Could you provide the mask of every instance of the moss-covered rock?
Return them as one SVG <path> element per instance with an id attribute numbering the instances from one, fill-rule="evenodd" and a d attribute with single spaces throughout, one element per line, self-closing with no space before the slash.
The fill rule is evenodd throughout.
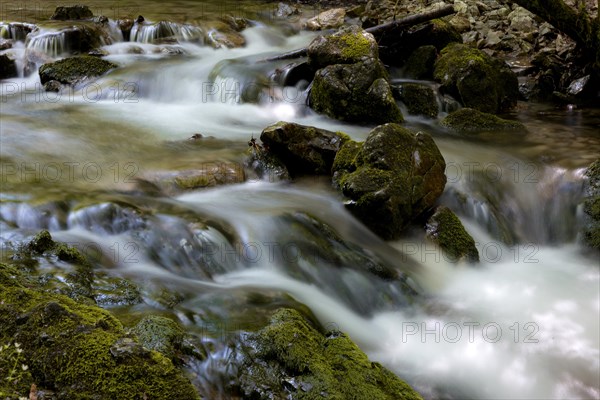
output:
<path id="1" fill-rule="evenodd" d="M 370 132 L 365 142 L 357 153 L 350 149 L 346 152 L 340 154 L 340 158 L 333 163 L 340 168 L 333 171 L 344 195 L 352 200 L 346 204 L 349 210 L 377 234 L 386 239 L 396 238 L 406 225 L 427 210 L 431 208 L 444 189 L 446 181 L 444 159 L 435 143 L 429 134 L 421 132 L 415 133 L 396 124 L 386 124 L 377 127 Z"/>
<path id="2" fill-rule="evenodd" d="M 42 84 L 54 80 L 66 84 L 75 84 L 80 82 L 85 79 L 100 76 L 104 74 L 112 69 L 117 67 L 117 65 L 97 57 L 87 56 L 75 56 L 50 63 L 42 65 L 39 70 L 40 79 Z"/>
<path id="3" fill-rule="evenodd" d="M 311 107 L 316 111 L 334 118 L 352 122 L 369 123 L 402 122 L 403 118 L 400 110 L 394 100 L 387 78 L 387 72 L 378 57 L 378 46 L 373 36 L 357 27 L 341 28 L 336 34 L 326 37 L 320 37 L 314 40 L 308 48 L 309 65 L 314 69 L 318 69 L 315 75 L 309 97 Z"/>
<path id="4" fill-rule="evenodd" d="M 431 45 L 425 45 L 414 50 L 408 58 L 404 66 L 404 74 L 407 78 L 416 79 L 432 79 L 434 67 L 438 52 L 435 46 Z"/>
<path id="5" fill-rule="evenodd" d="M 436 19 L 431 21 L 432 27 L 431 31 L 426 36 L 424 40 L 420 45 L 433 45 L 439 52 L 451 43 L 464 43 L 461 34 L 449 23 L 441 19 Z"/>
<path id="6" fill-rule="evenodd" d="M 131 330 L 137 337 L 139 341 L 146 349 L 158 351 L 173 361 L 176 361 L 176 356 L 182 349 L 185 333 L 181 327 L 173 320 L 165 317 L 157 316 L 146 316 Z"/>
<path id="7" fill-rule="evenodd" d="M 525 126 L 520 122 L 503 119 L 492 114 L 481 112 L 475 109 L 469 108 L 462 108 L 446 116 L 439 124 L 457 133 L 469 135 L 481 132 L 498 131 L 526 131 Z"/>
<path id="8" fill-rule="evenodd" d="M 28 367 L 31 377 L 19 390 L 19 396 L 28 397 L 30 384 L 36 384 L 37 388 L 53 394 L 55 399 L 141 399 L 145 398 L 164 399 L 198 399 L 199 395 L 181 371 L 175 368 L 171 361 L 156 351 L 147 350 L 126 335 L 120 322 L 106 311 L 94 306 L 80 304 L 63 295 L 44 292 L 22 282 L 27 282 L 17 268 L 0 264 L 0 344 L 20 343 L 24 357 L 20 362 Z"/>
<path id="9" fill-rule="evenodd" d="M 496 113 L 509 109 L 515 105 L 519 95 L 517 77 L 504 62 L 498 60 L 477 49 L 461 44 L 452 43 L 442 50 L 440 58 L 435 62 L 434 79 L 442 84 L 441 90 L 452 95 L 462 102 L 465 107 L 470 107 L 483 112 Z"/>
<path id="10" fill-rule="evenodd" d="M 308 174 L 326 175 L 330 174 L 332 165 L 336 154 L 342 145 L 350 137 L 340 132 L 334 132 L 303 125 L 281 121 L 262 130 L 260 138 L 268 152 L 274 155 L 283 162 L 292 176 Z"/>
<path id="11" fill-rule="evenodd" d="M 330 332 L 324 335 L 293 309 L 281 309 L 273 315 L 270 325 L 249 336 L 246 345 L 246 352 L 240 374 L 239 385 L 243 398 L 256 399 L 288 398 L 293 399 L 310 399 L 325 398 L 335 400 L 357 399 L 390 400 L 416 400 L 422 397 L 407 384 L 378 363 L 369 361 L 366 355 L 352 342 L 348 336 L 340 332 Z"/>
<path id="12" fill-rule="evenodd" d="M 435 93 L 431 87 L 427 85 L 412 83 L 404 83 L 395 87 L 398 100 L 403 101 L 410 115 L 419 115 L 431 118 L 436 118 L 438 114 L 438 105 Z"/>
<path id="13" fill-rule="evenodd" d="M 588 217 L 588 220 L 583 232 L 584 241 L 589 247 L 600 250 L 600 159 L 598 159 L 588 167 L 585 174 L 588 178 L 586 198 L 584 205 L 584 211 Z"/>
<path id="14" fill-rule="evenodd" d="M 426 237 L 438 245 L 442 249 L 449 260 L 453 262 L 463 261 L 474 262 L 479 262 L 479 255 L 474 240 L 466 230 L 457 216 L 448 208 L 444 206 L 439 206 L 428 220 L 426 224 Z"/>

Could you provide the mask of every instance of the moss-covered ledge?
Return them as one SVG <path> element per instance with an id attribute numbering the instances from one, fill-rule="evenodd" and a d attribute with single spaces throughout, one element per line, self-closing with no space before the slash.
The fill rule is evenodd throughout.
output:
<path id="1" fill-rule="evenodd" d="M 340 332 L 329 332 L 325 335 L 312 325 L 297 311 L 290 309 L 280 309 L 272 316 L 270 324 L 259 331 L 250 335 L 246 344 L 247 349 L 239 378 L 240 388 L 243 398 L 254 399 L 286 398 L 291 399 L 317 399 L 326 398 L 332 400 L 363 399 L 378 400 L 422 400 L 421 396 L 406 383 L 377 362 L 371 362 L 368 358 L 348 336 Z"/>
<path id="2" fill-rule="evenodd" d="M 38 289 L 35 282 L 20 272 L 18 267 L 0 264 L 0 344 L 10 357 L 0 357 L 0 376 L 14 376 L 11 381 L 4 380 L 0 381 L 0 398 L 16 399 L 20 397 L 28 397 L 32 383 L 51 398 L 62 399 L 197 399 L 201 398 L 183 373 L 177 369 L 169 359 L 157 352 L 145 349 L 132 338 L 127 336 L 120 322 L 108 312 L 95 306 L 78 303 L 64 295 L 46 292 Z"/>

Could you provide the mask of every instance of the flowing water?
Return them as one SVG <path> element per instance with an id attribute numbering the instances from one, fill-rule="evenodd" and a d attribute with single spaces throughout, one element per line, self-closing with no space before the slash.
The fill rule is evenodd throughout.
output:
<path id="1" fill-rule="evenodd" d="M 512 117 L 526 123 L 528 134 L 489 134 L 468 141 L 440 129 L 437 122 L 408 116 L 407 126 L 432 133 L 446 160 L 448 183 L 440 202 L 457 212 L 476 241 L 482 262 L 476 267 L 452 264 L 416 231 L 393 243 L 378 239 L 344 209 L 342 200 L 325 179 L 309 178 L 292 183 L 251 179 L 242 183 L 168 197 L 141 190 L 138 182 L 158 172 L 195 169 L 222 163 L 238 163 L 240 171 L 248 140 L 270 124 L 283 120 L 345 132 L 357 140 L 365 139 L 370 127 L 350 125 L 319 116 L 305 106 L 305 81 L 282 89 L 271 77 L 290 62 L 256 62 L 273 55 L 305 46 L 315 34 L 296 31 L 245 9 L 244 16 L 255 19 L 243 33 L 248 45 L 238 49 L 216 49 L 191 41 L 155 45 L 152 31 L 137 31 L 131 43 L 115 40 L 103 47 L 107 59 L 122 66 L 96 82 L 58 93 L 43 93 L 36 74 L 2 82 L 0 153 L 2 172 L 0 224 L 3 258 L 9 258 L 17 245 L 42 229 L 49 229 L 55 238 L 72 243 L 95 261 L 96 270 L 127 277 L 144 287 L 145 306 L 113 309 L 125 321 L 128 313 L 170 310 L 190 332 L 202 332 L 215 343 L 206 363 L 194 366 L 197 386 L 227 399 L 218 382 L 229 354 L 225 336 L 264 321 L 265 310 L 296 302 L 306 304 L 323 325 L 345 331 L 373 359 L 381 362 L 417 388 L 428 399 L 596 399 L 600 397 L 600 278 L 598 257 L 578 244 L 582 221 L 583 169 L 600 155 L 600 111 L 524 104 Z M 169 14 L 144 2 L 126 4 L 155 22 L 165 18 L 183 24 L 216 12 L 217 3 L 172 2 Z M 152 295 L 163 287 L 178 294 L 178 301 L 169 305 Z M 54 57 L 60 44 L 44 35 L 39 45 Z M 399 272 L 402 282 L 379 279 L 383 267 Z M 38 11 L 21 10 L 22 20 L 35 23 Z M 227 335 L 203 331 L 218 322 Z M 405 293 L 413 289 L 421 293 L 416 302 L 408 300 Z M 25 53 L 25 43 L 17 43 L 14 51 Z M 205 139 L 188 141 L 194 133 L 201 133 Z M 240 12 L 233 3 L 218 5 Z M 193 36 L 193 28 L 181 34 Z"/>

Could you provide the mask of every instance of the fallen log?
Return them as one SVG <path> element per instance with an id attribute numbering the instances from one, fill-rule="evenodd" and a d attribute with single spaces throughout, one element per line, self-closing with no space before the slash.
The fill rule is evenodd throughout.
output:
<path id="1" fill-rule="evenodd" d="M 455 13 L 454 9 L 452 5 L 448 5 L 441 8 L 418 14 L 411 15 L 401 19 L 390 22 L 365 29 L 365 31 L 373 34 L 376 38 L 388 32 L 389 32 L 401 29 L 405 29 L 424 22 L 450 15 Z M 296 50 L 268 58 L 262 61 L 276 61 L 301 58 L 307 56 L 307 48 L 303 48 Z"/>

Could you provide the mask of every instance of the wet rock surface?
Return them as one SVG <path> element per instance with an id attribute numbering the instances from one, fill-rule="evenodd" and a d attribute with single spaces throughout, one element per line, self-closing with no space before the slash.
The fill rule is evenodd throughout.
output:
<path id="1" fill-rule="evenodd" d="M 77 56 L 42 65 L 39 70 L 40 79 L 42 84 L 52 81 L 56 81 L 65 84 L 73 85 L 81 82 L 86 79 L 100 76 L 117 67 L 118 65 L 96 57 L 86 56 Z"/>
<path id="2" fill-rule="evenodd" d="M 474 240 L 471 236 L 465 229 L 460 220 L 450 209 L 444 206 L 438 206 L 427 221 L 426 226 L 426 237 L 438 245 L 444 252 L 449 260 L 453 262 L 465 261 L 473 263 L 479 261 L 479 255 Z"/>

